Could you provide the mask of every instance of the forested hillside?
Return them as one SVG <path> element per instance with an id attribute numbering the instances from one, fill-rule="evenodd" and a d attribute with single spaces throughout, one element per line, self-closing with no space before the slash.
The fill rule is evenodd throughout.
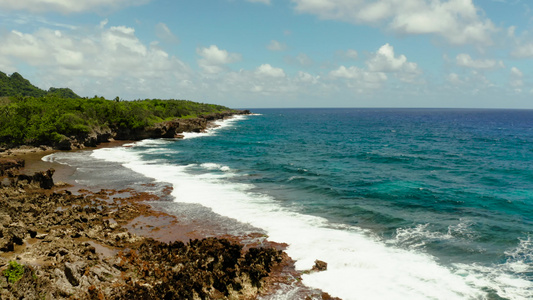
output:
<path id="1" fill-rule="evenodd" d="M 0 89 L 6 95 L 18 95 L 0 98 L 0 145 L 10 147 L 20 145 L 45 145 L 56 146 L 67 140 L 85 141 L 90 134 L 105 132 L 111 133 L 141 131 L 156 124 L 178 118 L 190 118 L 230 111 L 235 112 L 224 106 L 200 103 L 184 100 L 165 100 L 153 99 L 129 101 L 107 100 L 101 97 L 87 98 L 80 98 L 69 89 L 56 89 L 52 88 L 47 92 L 38 89 L 20 75 L 15 73 L 9 77 L 1 72 Z M 71 95 L 65 94 L 65 90 L 71 91 Z"/>
<path id="2" fill-rule="evenodd" d="M 47 95 L 56 96 L 64 98 L 81 98 L 70 89 L 68 88 L 55 88 L 51 87 L 48 91 L 43 90 L 37 87 L 32 84 L 26 79 L 16 72 L 9 76 L 2 72 L 0 72 L 0 97 L 19 96 L 24 96 L 41 97 Z"/>

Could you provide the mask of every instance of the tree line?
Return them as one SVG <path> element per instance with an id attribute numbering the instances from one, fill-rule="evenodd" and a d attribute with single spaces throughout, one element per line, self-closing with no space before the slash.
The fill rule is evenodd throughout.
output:
<path id="1" fill-rule="evenodd" d="M 92 98 L 81 98 L 69 89 L 58 89 L 52 88 L 47 92 L 36 87 L 17 73 L 8 76 L 0 71 L 0 145 L 8 146 L 25 145 L 52 145 L 62 140 L 66 137 L 84 135 L 96 130 L 109 129 L 136 129 L 148 127 L 157 123 L 177 118 L 187 118 L 231 110 L 226 107 L 218 105 L 200 103 L 186 100 L 171 100 L 151 99 L 131 101 L 119 101 L 118 97 L 113 100 L 109 100 L 96 96 Z"/>

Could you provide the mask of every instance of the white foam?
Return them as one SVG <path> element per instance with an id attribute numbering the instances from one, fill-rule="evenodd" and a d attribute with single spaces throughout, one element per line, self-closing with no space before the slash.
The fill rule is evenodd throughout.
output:
<path id="1" fill-rule="evenodd" d="M 224 166 L 219 164 L 211 163 L 206 163 L 199 165 L 203 168 L 209 170 L 219 170 L 224 172 L 228 172 L 231 171 L 231 168 L 227 166 Z"/>
<path id="2" fill-rule="evenodd" d="M 287 252 L 296 262 L 296 269 L 309 270 L 317 258 L 328 263 L 328 271 L 303 275 L 303 283 L 311 287 L 322 289 L 332 295 L 346 300 L 353 299 L 485 299 L 487 286 L 499 295 L 511 299 L 533 299 L 533 282 L 509 274 L 516 272 L 531 272 L 532 241 L 528 238 L 521 241 L 520 245 L 506 254 L 511 258 L 500 266 L 489 267 L 456 263 L 453 268 L 447 268 L 438 264 L 434 258 L 419 251 L 421 244 L 409 242 L 430 238 L 446 239 L 458 236 L 468 237 L 470 223 L 466 221 L 450 226 L 447 234 L 430 232 L 427 224 L 398 230 L 395 243 L 387 244 L 360 229 L 346 225 L 335 225 L 320 217 L 305 215 L 281 206 L 276 200 L 263 194 L 251 193 L 253 185 L 231 182 L 226 179 L 235 175 L 228 167 L 216 163 L 182 166 L 143 161 L 138 148 L 119 147 L 94 150 L 91 157 L 120 163 L 132 170 L 161 182 L 170 182 L 174 188 L 172 194 L 177 202 L 196 203 L 212 209 L 216 213 L 226 216 L 265 230 L 270 240 L 289 244 Z M 133 145 L 147 147 L 150 152 L 161 148 L 162 140 L 146 140 Z M 199 167 L 205 170 L 215 170 L 215 172 L 193 175 L 188 171 Z M 405 250 L 397 245 L 408 246 L 412 244 L 411 250 Z"/>
<path id="3" fill-rule="evenodd" d="M 231 117 L 226 119 L 224 119 L 216 120 L 211 123 L 215 126 L 209 128 L 204 132 L 199 133 L 193 132 L 186 132 L 182 133 L 184 139 L 199 138 L 197 137 L 211 136 L 216 134 L 216 132 L 222 129 L 234 126 L 237 121 L 243 120 L 247 118 L 247 115 L 235 115 Z"/>
<path id="4" fill-rule="evenodd" d="M 414 251 L 409 251 L 386 245 L 357 228 L 344 226 L 345 229 L 336 228 L 323 218 L 301 214 L 282 207 L 273 199 L 265 195 L 249 193 L 250 185 L 228 182 L 223 174 L 212 174 L 192 175 L 186 170 L 199 167 L 195 165 L 184 166 L 151 164 L 142 161 L 131 149 L 123 148 L 98 149 L 93 153 L 93 157 L 123 162 L 126 167 L 162 182 L 171 182 L 174 187 L 173 195 L 177 202 L 197 203 L 210 208 L 217 214 L 233 218 L 263 229 L 268 233 L 270 241 L 289 243 L 287 252 L 296 262 L 296 268 L 300 270 L 309 270 L 317 259 L 328 262 L 328 271 L 303 275 L 303 281 L 306 285 L 324 290 L 334 296 L 346 299 L 457 299 L 482 298 L 484 293 L 468 284 L 465 277 L 437 264 L 433 258 L 425 254 Z"/>
<path id="5" fill-rule="evenodd" d="M 429 224 L 419 224 L 414 227 L 404 228 L 397 228 L 395 238 L 387 242 L 390 244 L 394 244 L 400 246 L 407 247 L 413 249 L 423 248 L 427 242 L 438 240 L 447 240 L 453 238 L 450 231 L 446 234 L 429 230 Z"/>
<path id="6" fill-rule="evenodd" d="M 58 160 L 57 154 L 53 153 L 45 156 L 40 159 L 43 161 L 53 163 L 57 163 L 65 165 L 68 165 L 68 163 L 59 159 Z"/>
<path id="7" fill-rule="evenodd" d="M 386 242 L 389 244 L 393 244 L 397 246 L 406 247 L 412 249 L 423 249 L 425 245 L 429 242 L 441 241 L 455 239 L 463 239 L 470 240 L 478 238 L 478 234 L 471 229 L 473 222 L 465 218 L 460 218 L 459 222 L 455 224 L 449 225 L 446 233 L 430 230 L 430 223 L 423 224 L 419 224 L 413 227 L 398 228 L 393 239 Z"/>

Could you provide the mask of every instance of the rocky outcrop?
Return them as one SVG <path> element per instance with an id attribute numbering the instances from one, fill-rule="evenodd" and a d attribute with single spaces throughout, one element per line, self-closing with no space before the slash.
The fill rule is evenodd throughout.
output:
<path id="1" fill-rule="evenodd" d="M 198 118 L 180 119 L 176 119 L 159 123 L 149 127 L 132 129 L 128 128 L 98 129 L 88 134 L 77 136 L 66 137 L 54 144 L 54 148 L 61 150 L 72 150 L 87 147 L 96 147 L 98 144 L 115 140 L 137 140 L 163 138 L 180 138 L 184 132 L 204 132 L 209 126 L 210 122 L 230 117 L 237 114 L 250 114 L 250 111 L 246 110 L 244 111 L 229 111 L 204 115 Z"/>
<path id="2" fill-rule="evenodd" d="M 138 129 L 135 130 L 126 128 L 116 130 L 114 137 L 117 140 L 139 140 L 151 138 L 178 138 L 182 132 L 201 132 L 207 129 L 208 121 L 203 118 L 192 118 L 190 119 L 177 119 L 160 123 L 150 127 Z"/>
<path id="3" fill-rule="evenodd" d="M 0 158 L 0 176 L 4 176 L 8 174 L 8 172 L 16 170 L 24 167 L 25 163 L 26 162 L 22 159 L 14 158 Z"/>
<path id="4" fill-rule="evenodd" d="M 46 171 L 36 172 L 33 175 L 17 174 L 10 174 L 9 173 L 10 177 L 14 177 L 14 180 L 12 181 L 12 185 L 16 185 L 21 181 L 25 181 L 28 183 L 33 183 L 37 184 L 40 188 L 45 189 L 50 189 L 54 187 L 53 175 L 55 171 L 54 169 L 50 169 Z"/>
<path id="5" fill-rule="evenodd" d="M 323 271 L 327 270 L 327 263 L 323 261 L 319 260 L 315 260 L 315 264 L 312 268 L 312 271 Z"/>
<path id="6" fill-rule="evenodd" d="M 198 239 L 185 243 L 180 241 L 165 243 L 131 234 L 123 226 L 139 216 L 149 212 L 149 206 L 140 202 L 144 197 L 130 190 L 122 197 L 117 197 L 117 191 L 105 190 L 95 193 L 80 191 L 81 195 L 74 195 L 68 191 L 42 191 L 22 179 L 14 186 L 0 187 L 0 289 L 0 299 L 253 299 L 262 290 L 271 271 L 284 257 L 281 251 L 271 248 L 245 248 L 236 242 L 217 238 Z M 9 276 L 15 266 L 20 273 L 16 276 Z"/>

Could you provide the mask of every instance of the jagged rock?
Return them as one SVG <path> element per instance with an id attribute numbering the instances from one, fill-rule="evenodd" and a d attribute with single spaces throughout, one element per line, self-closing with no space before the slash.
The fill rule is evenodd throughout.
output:
<path id="1" fill-rule="evenodd" d="M 36 238 L 40 240 L 41 240 L 45 239 L 48 235 L 49 234 L 42 233 L 40 234 L 38 234 L 34 237 Z"/>
<path id="2" fill-rule="evenodd" d="M 73 286 L 78 286 L 80 283 L 78 269 L 76 265 L 66 262 L 65 265 L 64 272 L 67 279 L 71 284 Z"/>
<path id="3" fill-rule="evenodd" d="M 3 276 L 0 276 L 0 289 L 4 289 L 8 287 L 8 285 L 7 278 Z"/>
<path id="4" fill-rule="evenodd" d="M 69 138 L 65 137 L 60 141 L 58 142 L 54 145 L 56 149 L 61 150 L 72 150 L 73 148 L 73 144 L 71 140 Z"/>
<path id="5" fill-rule="evenodd" d="M 94 132 L 88 135 L 83 142 L 83 145 L 87 147 L 96 147 L 98 143 L 98 141 L 97 134 Z"/>
<path id="6" fill-rule="evenodd" d="M 4 232 L 2 238 L 0 238 L 0 251 L 6 252 L 10 252 L 14 250 L 14 247 L 15 243 L 13 237 L 13 235 Z"/>
<path id="7" fill-rule="evenodd" d="M 55 171 L 54 169 L 49 169 L 49 170 L 41 172 L 37 172 L 33 175 L 28 175 L 22 174 L 16 175 L 16 182 L 25 180 L 29 183 L 35 182 L 38 183 L 41 188 L 46 189 L 51 189 L 54 185 L 53 177 L 52 177 Z"/>
<path id="8" fill-rule="evenodd" d="M 27 232 L 27 229 L 21 226 L 16 226 L 18 227 L 14 227 L 8 228 L 8 235 L 11 235 L 13 238 L 13 242 L 17 244 L 18 245 L 22 245 L 26 236 Z"/>
<path id="9" fill-rule="evenodd" d="M 164 243 L 132 234 L 121 226 L 135 219 L 146 208 L 136 200 L 112 201 L 104 197 L 114 192 L 87 193 L 82 196 L 64 192 L 47 192 L 27 183 L 25 179 L 13 186 L 2 188 L 0 194 L 0 246 L 12 252 L 16 240 L 26 246 L 17 248 L 17 253 L 8 254 L 19 263 L 25 265 L 24 277 L 16 284 L 8 284 L 6 288 L 0 288 L 0 299 L 100 299 L 200 299 L 252 299 L 258 294 L 274 264 L 280 262 L 281 252 L 272 248 L 249 249 L 244 250 L 242 245 L 223 239 L 211 238 L 191 241 L 187 244 L 182 242 Z M 0 256 L 0 270 L 5 269 L 7 262 Z M 37 237 L 30 243 L 25 243 L 28 237 Z"/>
<path id="10" fill-rule="evenodd" d="M 8 175 L 8 171 L 10 171 L 18 169 L 23 168 L 26 162 L 22 159 L 14 158 L 3 158 L 1 159 L 0 160 L 0 176 Z"/>
<path id="11" fill-rule="evenodd" d="M 315 260 L 315 264 L 312 269 L 314 271 L 323 271 L 327 270 L 327 263 L 323 261 L 319 260 Z"/>
<path id="12" fill-rule="evenodd" d="M 3 213 L 5 214 L 0 214 L 0 225 L 5 226 L 6 226 L 12 223 L 12 221 L 11 217 L 7 214 Z"/>

